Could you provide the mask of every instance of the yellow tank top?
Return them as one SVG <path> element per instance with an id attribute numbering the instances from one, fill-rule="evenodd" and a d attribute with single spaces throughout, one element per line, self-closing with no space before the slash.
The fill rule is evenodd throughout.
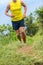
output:
<path id="1" fill-rule="evenodd" d="M 11 18 L 12 21 L 18 21 L 22 19 L 23 18 L 22 9 L 21 11 L 22 7 L 20 1 L 20 0 L 15 1 L 17 2 L 12 2 L 14 1 L 10 2 L 10 11 L 11 13 L 14 17 Z"/>

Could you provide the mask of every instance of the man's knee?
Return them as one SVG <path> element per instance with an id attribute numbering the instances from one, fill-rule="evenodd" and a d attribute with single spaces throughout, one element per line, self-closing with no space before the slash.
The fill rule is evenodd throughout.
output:
<path id="1" fill-rule="evenodd" d="M 21 27 L 20 30 L 21 33 L 24 33 L 25 32 L 24 27 Z"/>
<path id="2" fill-rule="evenodd" d="M 21 35 L 26 36 L 25 30 L 21 30 Z"/>
<path id="3" fill-rule="evenodd" d="M 26 32 L 22 31 L 21 30 L 21 34 L 24 34 Z"/>
<path id="4" fill-rule="evenodd" d="M 21 35 L 18 33 L 16 33 L 17 38 L 19 36 Z"/>
<path id="5" fill-rule="evenodd" d="M 20 35 L 19 30 L 16 31 L 16 32 L 17 37 L 18 36 Z"/>

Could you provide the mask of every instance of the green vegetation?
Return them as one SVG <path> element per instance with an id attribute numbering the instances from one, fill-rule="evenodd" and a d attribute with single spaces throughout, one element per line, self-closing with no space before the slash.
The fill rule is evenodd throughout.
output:
<path id="1" fill-rule="evenodd" d="M 25 32 L 26 30 L 27 38 L 27 43 L 28 47 L 31 47 L 33 49 L 30 49 L 25 50 L 25 53 L 24 51 L 20 51 L 22 48 L 23 46 L 24 48 L 23 44 L 21 44 L 19 43 L 17 38 L 15 32 L 10 25 L 7 24 L 7 26 L 3 25 L 0 25 L 0 65 L 34 65 L 35 62 L 43 62 L 43 7 L 40 8 L 34 12 L 35 14 L 34 18 L 32 14 L 32 13 L 27 17 L 25 21 L 26 28 Z M 25 48 L 26 49 L 27 45 Z M 6 33 L 6 31 L 7 31 L 7 32 Z M 24 50 L 24 49 L 23 48 L 23 50 Z M 19 51 L 21 52 L 18 52 Z M 26 51 L 27 51 L 27 52 L 26 53 Z"/>

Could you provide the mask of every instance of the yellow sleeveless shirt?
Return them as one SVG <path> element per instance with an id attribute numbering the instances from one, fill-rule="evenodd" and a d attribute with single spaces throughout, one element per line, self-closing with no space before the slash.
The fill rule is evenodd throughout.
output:
<path id="1" fill-rule="evenodd" d="M 23 19 L 22 8 L 22 4 L 21 6 L 20 0 L 18 0 L 15 2 L 11 1 L 10 4 L 10 11 L 11 13 L 14 17 L 11 18 L 12 21 L 18 21 L 22 19 Z"/>

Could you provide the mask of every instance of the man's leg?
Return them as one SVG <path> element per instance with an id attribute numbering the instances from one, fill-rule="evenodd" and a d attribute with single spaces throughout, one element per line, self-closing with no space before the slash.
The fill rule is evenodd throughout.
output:
<path id="1" fill-rule="evenodd" d="M 25 32 L 24 27 L 20 27 L 20 31 L 22 35 L 23 42 L 26 43 L 26 36 Z"/>
<path id="2" fill-rule="evenodd" d="M 19 41 L 21 41 L 20 31 L 18 30 L 16 30 L 16 34 Z"/>

